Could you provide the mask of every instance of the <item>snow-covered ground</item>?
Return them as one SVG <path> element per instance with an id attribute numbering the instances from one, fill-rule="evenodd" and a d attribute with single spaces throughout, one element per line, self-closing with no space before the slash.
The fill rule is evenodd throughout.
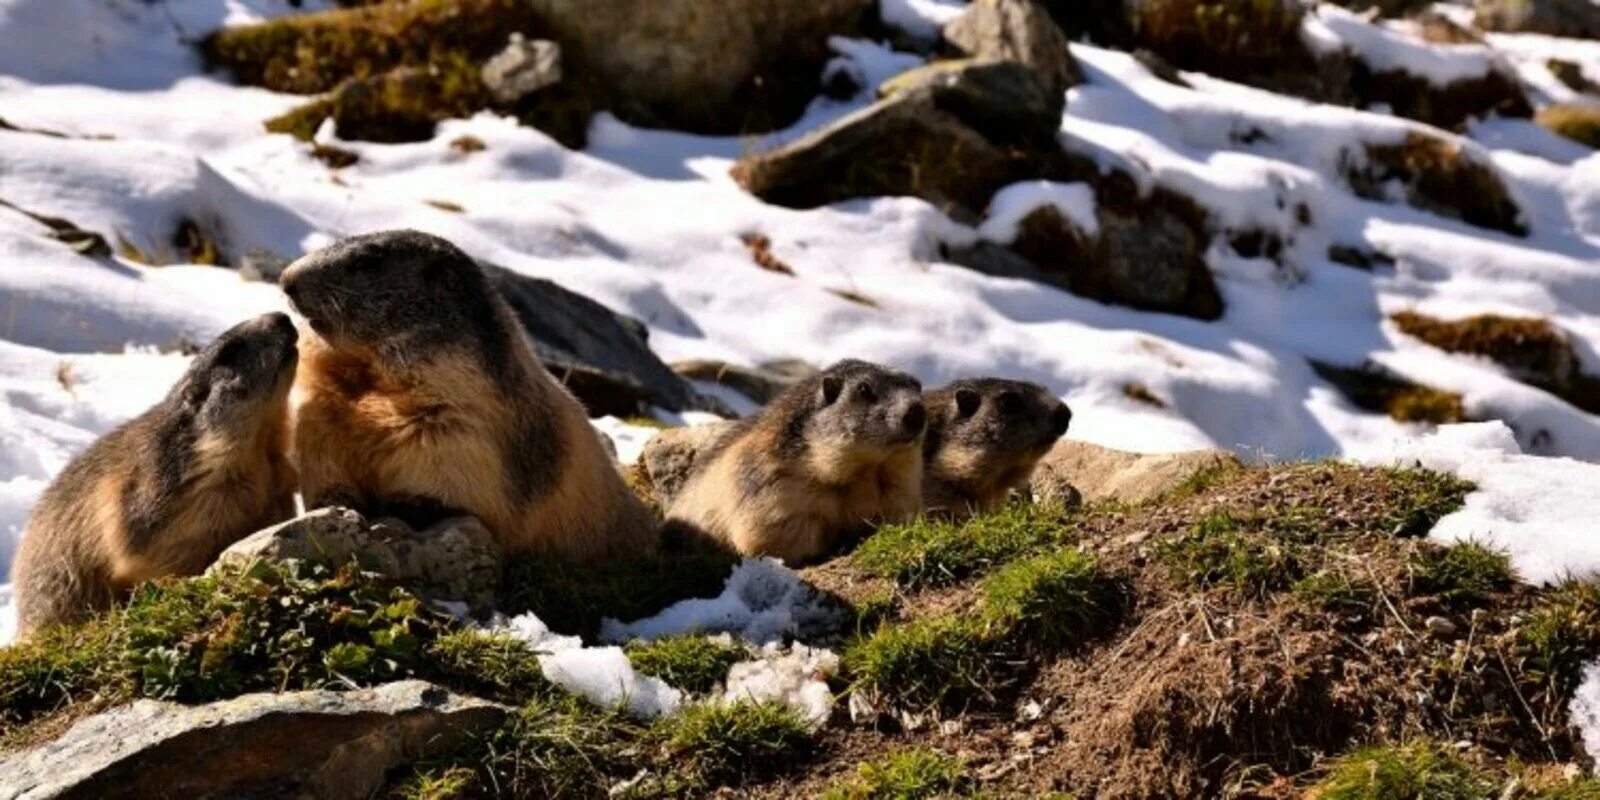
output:
<path id="1" fill-rule="evenodd" d="M 1396 332 L 1385 317 L 1404 308 L 1447 318 L 1486 312 L 1549 318 L 1571 336 L 1586 370 L 1600 372 L 1600 155 L 1519 120 L 1477 122 L 1464 146 L 1504 175 L 1532 233 L 1522 239 L 1396 204 L 1357 199 L 1337 177 L 1339 163 L 1366 143 L 1396 143 L 1418 126 L 1383 114 L 1313 105 L 1195 74 L 1188 89 L 1159 80 L 1126 54 L 1075 44 L 1088 82 L 1069 91 L 1062 145 L 1199 199 L 1223 228 L 1275 231 L 1287 242 L 1283 264 L 1236 255 L 1220 236 L 1207 256 L 1228 309 L 1215 323 L 1098 304 L 1042 285 L 984 275 L 937 260 L 941 245 L 1007 238 L 1029 207 L 1052 202 L 1071 218 L 1092 219 L 1092 197 L 1082 186 L 1022 185 L 1002 193 L 985 225 L 967 228 L 915 198 L 862 200 L 804 212 L 765 205 L 738 189 L 727 170 L 742 153 L 809 131 L 867 102 L 818 99 L 801 122 L 760 142 L 636 129 L 604 115 L 594 121 L 589 150 L 571 153 L 541 133 L 490 115 L 443 123 L 432 142 L 396 145 L 338 142 L 361 161 L 334 172 L 288 136 L 264 134 L 260 121 L 302 101 L 205 75 L 187 42 L 214 28 L 290 11 L 285 0 L 0 0 L 0 117 L 18 127 L 62 132 L 66 138 L 0 130 L 0 199 L 120 239 L 161 260 L 181 218 L 200 220 L 235 254 L 261 250 L 291 258 L 346 234 L 409 226 L 444 235 L 475 255 L 563 284 L 648 323 L 653 347 L 666 359 L 716 358 L 745 364 L 792 357 L 818 364 L 852 355 L 910 370 L 931 385 L 971 374 L 1040 381 L 1074 406 L 1072 437 L 1141 452 L 1222 446 L 1250 458 L 1413 456 L 1421 447 L 1435 463 L 1459 467 L 1486 486 L 1440 533 L 1502 539 L 1533 579 L 1600 566 L 1600 549 L 1583 543 L 1594 517 L 1575 505 L 1564 523 L 1539 498 L 1595 495 L 1600 421 L 1478 359 L 1444 354 Z M 203 341 L 245 316 L 285 307 L 276 289 L 225 269 L 88 259 L 45 237 L 43 225 L 0 206 L 0 582 L 4 577 L 30 507 L 53 475 L 94 437 L 156 401 L 184 367 L 172 344 Z M 1491 35 L 1486 46 L 1423 47 L 1404 25 L 1375 26 L 1342 11 L 1322 9 L 1306 36 L 1442 81 L 1494 61 L 1513 67 L 1539 102 L 1576 100 L 1542 65 L 1557 46 L 1549 37 Z M 1368 360 L 1463 397 L 1469 414 L 1510 423 L 1493 437 L 1447 434 L 1418 445 L 1423 430 L 1356 409 L 1309 368 L 1307 358 L 1353 366 Z M 836 40 L 839 57 L 873 84 L 921 62 L 875 42 Z M 884 14 L 924 35 L 961 6 L 952 0 L 893 0 Z M 1376 248 L 1396 259 L 1395 268 L 1364 272 L 1327 260 L 1332 243 Z M 795 276 L 756 270 L 739 236 L 760 232 Z M 1600 81 L 1600 44 L 1559 42 L 1559 52 Z M 1124 394 L 1137 383 L 1166 404 L 1160 409 Z M 465 154 L 449 144 L 466 135 L 487 147 Z M 618 448 L 634 454 L 643 438 L 628 433 Z M 836 289 L 872 298 L 873 307 L 840 298 Z"/>

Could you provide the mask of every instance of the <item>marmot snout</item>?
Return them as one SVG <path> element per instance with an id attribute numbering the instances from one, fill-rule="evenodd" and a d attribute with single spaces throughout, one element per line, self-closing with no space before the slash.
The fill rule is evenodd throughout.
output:
<path id="1" fill-rule="evenodd" d="M 232 327 L 196 357 L 183 377 L 158 405 L 96 441 L 61 472 L 32 511 L 16 564 L 19 617 L 24 633 L 46 625 L 72 621 L 121 599 L 138 582 L 168 575 L 197 574 L 232 542 L 293 515 L 294 474 L 287 461 L 287 399 L 297 364 L 296 331 L 287 315 L 269 314 Z"/>
<path id="2" fill-rule="evenodd" d="M 1069 406 L 1037 384 L 994 378 L 960 380 L 925 395 L 931 414 L 925 440 L 924 505 L 927 510 L 958 515 L 990 509 L 1003 502 L 1010 492 L 1025 485 L 1037 463 L 1069 428 L 1072 415 Z"/>

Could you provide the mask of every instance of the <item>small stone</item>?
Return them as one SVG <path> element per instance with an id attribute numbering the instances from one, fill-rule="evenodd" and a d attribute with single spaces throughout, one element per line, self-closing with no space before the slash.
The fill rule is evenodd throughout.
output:
<path id="1" fill-rule="evenodd" d="M 485 62 L 481 74 L 483 83 L 498 103 L 512 104 L 535 92 L 559 82 L 562 78 L 562 57 L 560 45 L 552 41 L 539 39 L 527 40 L 519 33 L 512 33 L 506 48 Z"/>
<path id="2" fill-rule="evenodd" d="M 1489 616 L 1488 611 L 1480 608 L 1472 610 L 1470 619 L 1474 628 L 1480 627 L 1487 623 Z"/>
<path id="3" fill-rule="evenodd" d="M 1044 708 L 1038 701 L 1030 700 L 1024 704 L 1018 716 L 1019 720 L 1030 722 L 1035 721 L 1042 718 L 1045 712 Z"/>
<path id="4" fill-rule="evenodd" d="M 939 727 L 941 735 L 954 737 L 960 735 L 964 732 L 965 728 L 963 721 L 959 719 L 944 720 L 940 722 Z"/>
<path id="5" fill-rule="evenodd" d="M 1424 624 L 1429 633 L 1436 638 L 1443 640 L 1454 638 L 1458 631 L 1458 626 L 1445 617 L 1433 616 L 1425 620 Z"/>

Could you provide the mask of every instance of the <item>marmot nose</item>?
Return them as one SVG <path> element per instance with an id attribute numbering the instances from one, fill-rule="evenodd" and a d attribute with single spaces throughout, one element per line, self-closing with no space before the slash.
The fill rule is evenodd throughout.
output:
<path id="1" fill-rule="evenodd" d="M 1057 437 L 1061 436 L 1068 430 L 1072 416 L 1072 412 L 1066 404 L 1062 403 L 1057 405 L 1052 414 L 1051 420 L 1053 429 Z"/>
<path id="2" fill-rule="evenodd" d="M 914 433 L 922 431 L 926 423 L 926 408 L 922 402 L 918 401 L 910 405 L 905 412 L 902 421 L 903 427 L 905 431 Z"/>

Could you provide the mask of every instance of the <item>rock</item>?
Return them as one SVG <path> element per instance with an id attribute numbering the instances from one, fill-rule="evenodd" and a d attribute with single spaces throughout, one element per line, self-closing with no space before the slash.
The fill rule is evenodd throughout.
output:
<path id="1" fill-rule="evenodd" d="M 88 257 L 110 257 L 113 251 L 103 235 L 97 232 L 81 228 L 69 220 L 63 218 L 37 213 L 0 199 L 0 208 L 9 209 L 25 216 L 46 227 L 45 236 L 65 244 L 75 252 Z"/>
<path id="2" fill-rule="evenodd" d="M 1587 77 L 1581 64 L 1573 61 L 1553 58 L 1546 62 L 1547 69 L 1560 81 L 1569 88 L 1576 92 L 1600 95 L 1600 85 Z"/>
<path id="3" fill-rule="evenodd" d="M 1111 501 L 1134 504 L 1155 500 L 1173 491 L 1200 473 L 1240 466 L 1237 457 L 1223 451 L 1209 450 L 1162 454 L 1140 454 L 1115 450 L 1081 442 L 1064 440 L 1058 442 L 1040 462 L 1033 476 L 1035 494 L 1064 492 L 1063 487 L 1074 487 L 1086 502 Z"/>
<path id="4" fill-rule="evenodd" d="M 464 601 L 476 612 L 485 613 L 493 609 L 501 575 L 501 552 L 491 533 L 475 518 L 459 517 L 443 520 L 418 533 L 397 519 L 368 520 L 358 512 L 345 508 L 323 508 L 255 533 L 228 547 L 210 569 L 241 566 L 259 560 L 296 560 L 339 567 L 356 560 L 363 568 L 410 587 L 427 598 L 438 600 Z"/>
<path id="5" fill-rule="evenodd" d="M 1517 236 L 1526 236 L 1528 232 L 1523 215 L 1494 166 L 1477 156 L 1460 142 L 1417 130 L 1410 132 L 1400 144 L 1366 145 L 1362 156 L 1344 154 L 1340 171 L 1353 192 L 1366 199 L 1388 202 L 1391 197 L 1390 184 L 1398 185 L 1410 205 L 1480 227 L 1497 230 Z"/>
<path id="6" fill-rule="evenodd" d="M 1527 118 L 1533 114 L 1532 106 L 1515 76 L 1494 67 L 1481 76 L 1460 79 L 1439 87 L 1424 77 L 1400 70 L 1375 71 L 1358 59 L 1351 59 L 1349 75 L 1349 89 L 1358 107 L 1386 106 L 1396 115 L 1448 130 L 1458 129 L 1471 119 L 1497 115 L 1503 117 Z"/>
<path id="7" fill-rule="evenodd" d="M 649 478 L 655 497 L 663 509 L 669 505 L 690 477 L 702 456 L 720 440 L 721 436 L 738 426 L 734 421 L 668 429 L 654 436 L 643 448 L 640 459 Z"/>
<path id="8" fill-rule="evenodd" d="M 650 405 L 673 411 L 700 409 L 716 411 L 648 348 L 648 328 L 638 320 L 617 313 L 592 300 L 546 280 L 525 276 L 486 262 L 482 265 L 492 284 L 507 301 L 533 341 L 538 355 L 548 370 L 580 399 L 591 416 L 632 416 L 646 413 Z"/>
<path id="9" fill-rule="evenodd" d="M 751 367 L 744 367 L 714 360 L 689 360 L 672 363 L 671 367 L 675 373 L 688 380 L 706 382 L 728 387 L 760 405 L 766 404 L 789 386 L 817 371 L 814 367 L 800 360 L 782 360 Z"/>
<path id="10" fill-rule="evenodd" d="M 1424 622 L 1425 629 L 1435 638 L 1442 640 L 1449 640 L 1454 638 L 1458 631 L 1458 626 L 1448 619 L 1440 616 L 1429 616 Z"/>
<path id="11" fill-rule="evenodd" d="M 1475 24 L 1481 29 L 1493 31 L 1535 33 L 1576 38 L 1600 38 L 1600 7 L 1589 0 L 1476 0 Z"/>
<path id="12" fill-rule="evenodd" d="M 819 91 L 823 65 L 835 55 L 828 46 L 828 37 L 859 35 L 861 22 L 874 4 L 869 0 L 741 0 L 709 6 L 701 0 L 621 0 L 604 4 L 583 0 L 528 0 L 534 15 L 542 21 L 541 34 L 561 43 L 567 72 L 588 74 L 606 97 L 603 105 L 629 123 L 704 133 L 741 134 L 781 127 L 795 120 Z"/>
<path id="13" fill-rule="evenodd" d="M 859 197 L 915 196 L 973 220 L 998 188 L 1027 176 L 1032 170 L 1029 149 L 1044 145 L 1059 152 L 1054 139 L 1065 97 L 1049 91 L 1034 71 L 1015 63 L 959 61 L 930 65 L 902 76 L 884 88 L 884 99 L 778 149 L 746 158 L 733 168 L 733 175 L 746 190 L 769 203 L 799 208 L 810 208 Z"/>
<path id="14" fill-rule="evenodd" d="M 145 699 L 80 721 L 57 740 L 10 758 L 0 777 L 0 796 L 21 800 L 153 798 L 319 798 L 356 800 L 373 796 L 384 784 L 387 771 L 446 751 L 501 725 L 509 710 L 492 703 L 458 695 L 423 681 L 403 681 L 365 690 L 338 692 L 325 690 L 247 695 L 198 707 Z"/>
<path id="15" fill-rule="evenodd" d="M 967 56 L 978 60 L 1013 61 L 1036 71 L 1050 90 L 1059 93 L 1082 82 L 1083 76 L 1070 51 L 1066 37 L 1044 6 L 1034 0 L 976 0 L 962 14 L 945 26 L 943 33 L 944 39 Z"/>
<path id="16" fill-rule="evenodd" d="M 481 78 L 485 87 L 498 103 L 510 105 L 537 91 L 557 83 L 562 79 L 560 46 L 555 42 L 542 39 L 528 40 L 520 33 L 512 33 L 506 49 L 484 62 L 481 71 Z"/>

